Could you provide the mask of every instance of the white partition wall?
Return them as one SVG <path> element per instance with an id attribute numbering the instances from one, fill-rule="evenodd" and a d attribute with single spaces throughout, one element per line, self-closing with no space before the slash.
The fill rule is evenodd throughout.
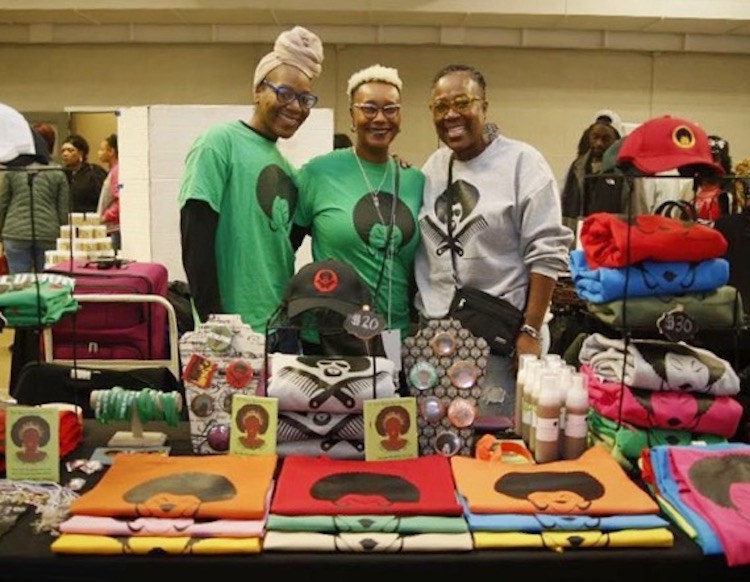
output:
<path id="1" fill-rule="evenodd" d="M 167 266 L 170 280 L 186 280 L 181 258 L 179 223 L 178 193 L 185 157 L 194 140 L 210 126 L 225 121 L 250 119 L 253 106 L 219 105 L 152 105 L 117 109 L 120 163 L 122 252 L 124 258 L 162 263 Z M 293 138 L 279 141 L 279 147 L 297 168 L 308 159 L 331 150 L 333 138 L 333 111 L 329 109 L 314 109 L 307 120 Z M 311 262 L 309 238 L 297 254 L 297 267 Z"/>

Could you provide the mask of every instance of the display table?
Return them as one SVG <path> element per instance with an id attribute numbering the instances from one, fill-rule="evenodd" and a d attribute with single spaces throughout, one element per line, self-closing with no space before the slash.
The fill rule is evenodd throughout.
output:
<path id="1" fill-rule="evenodd" d="M 258 555 L 198 556 L 151 555 L 147 556 L 91 556 L 55 555 L 50 550 L 52 537 L 46 534 L 35 534 L 31 526 L 34 516 L 30 511 L 6 534 L 0 538 L 0 580 L 26 581 L 69 580 L 106 582 L 148 580 L 165 577 L 171 580 L 190 579 L 226 581 L 249 577 L 255 580 L 303 575 L 306 579 L 325 580 L 333 576 L 350 579 L 393 576 L 393 580 L 423 579 L 429 575 L 441 580 L 501 580 L 505 582 L 537 579 L 609 582 L 615 580 L 638 582 L 673 580 L 709 580 L 713 582 L 733 580 L 750 581 L 750 566 L 728 569 L 723 556 L 704 557 L 699 547 L 675 528 L 675 547 L 668 549 L 622 549 L 568 550 L 562 553 L 545 550 L 504 550 L 463 553 L 386 554 L 262 553 Z M 84 444 L 68 458 L 87 458 L 96 446 L 104 446 L 116 431 L 129 429 L 125 423 L 100 424 L 96 421 L 86 420 Z M 191 454 L 188 422 L 183 422 L 178 428 L 157 422 L 148 424 L 148 429 L 166 432 L 172 454 Z M 99 474 L 87 478 L 88 488 L 98 481 Z M 63 480 L 67 481 L 71 475 L 62 469 Z"/>

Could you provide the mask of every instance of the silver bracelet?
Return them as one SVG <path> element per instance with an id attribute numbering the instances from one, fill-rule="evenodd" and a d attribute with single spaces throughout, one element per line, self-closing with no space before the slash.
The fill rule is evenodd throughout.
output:
<path id="1" fill-rule="evenodd" d="M 537 341 L 541 341 L 542 337 L 540 331 L 535 328 L 529 324 L 523 324 L 520 329 L 520 332 L 524 333 L 530 336 Z"/>

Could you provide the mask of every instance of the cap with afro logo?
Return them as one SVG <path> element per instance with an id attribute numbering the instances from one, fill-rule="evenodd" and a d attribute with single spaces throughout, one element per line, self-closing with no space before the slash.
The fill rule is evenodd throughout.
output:
<path id="1" fill-rule="evenodd" d="M 349 264 L 335 260 L 322 260 L 310 263 L 301 268 L 293 277 L 288 285 L 284 300 L 286 304 L 286 313 L 288 317 L 293 317 L 312 309 L 328 309 L 343 315 L 348 315 L 355 312 L 366 305 L 371 305 L 372 298 L 369 289 L 355 270 Z"/>
<path id="2" fill-rule="evenodd" d="M 617 158 L 618 164 L 628 163 L 646 174 L 654 174 L 676 169 L 683 175 L 702 173 L 724 174 L 724 169 L 714 161 L 706 132 L 696 124 L 688 120 L 667 115 L 649 120 L 640 125 L 624 139 Z"/>

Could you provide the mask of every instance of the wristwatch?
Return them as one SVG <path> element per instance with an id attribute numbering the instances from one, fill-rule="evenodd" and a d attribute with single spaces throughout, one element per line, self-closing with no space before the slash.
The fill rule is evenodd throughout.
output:
<path id="1" fill-rule="evenodd" d="M 530 336 L 535 340 L 540 341 L 542 337 L 540 331 L 535 328 L 529 324 L 523 324 L 520 329 L 520 332 L 524 333 Z"/>

